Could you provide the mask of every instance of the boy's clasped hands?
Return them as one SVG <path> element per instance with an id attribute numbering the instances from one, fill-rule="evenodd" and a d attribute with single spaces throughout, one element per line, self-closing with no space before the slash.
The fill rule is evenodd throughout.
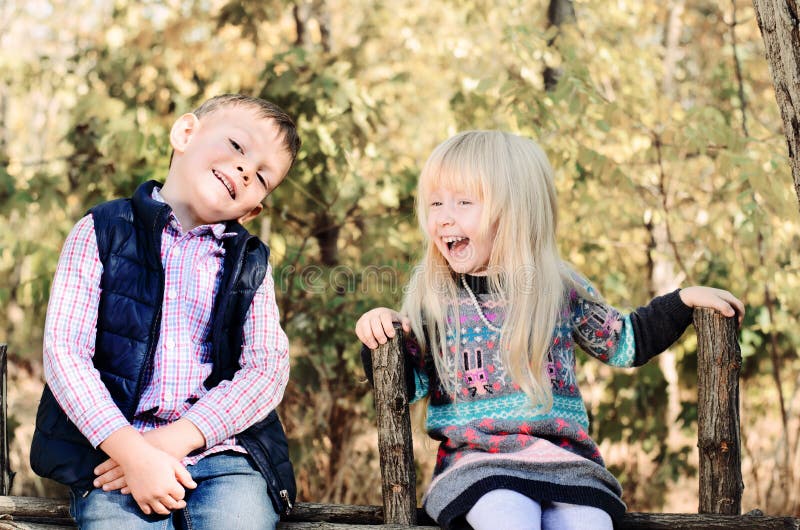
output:
<path id="1" fill-rule="evenodd" d="M 201 432 L 188 420 L 180 419 L 173 423 L 141 434 L 131 427 L 118 430 L 101 444 L 101 449 L 126 456 L 118 462 L 110 458 L 95 468 L 96 478 L 93 485 L 106 491 L 120 490 L 122 494 L 132 494 L 144 513 L 168 514 L 171 510 L 183 509 L 186 505 L 184 498 L 186 489 L 194 489 L 197 485 L 186 468 L 179 461 L 195 449 L 206 446 Z"/>

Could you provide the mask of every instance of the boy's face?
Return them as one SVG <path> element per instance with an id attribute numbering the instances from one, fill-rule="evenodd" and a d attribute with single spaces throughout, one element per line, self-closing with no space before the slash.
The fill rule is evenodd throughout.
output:
<path id="1" fill-rule="evenodd" d="M 173 126 L 170 137 L 175 154 L 162 194 L 173 209 L 185 231 L 199 225 L 234 220 L 244 222 L 254 217 L 261 211 L 263 199 L 283 181 L 291 164 L 291 157 L 283 142 L 283 135 L 273 119 L 260 117 L 253 108 L 243 105 L 219 108 L 199 119 L 191 113 L 181 116 Z"/>

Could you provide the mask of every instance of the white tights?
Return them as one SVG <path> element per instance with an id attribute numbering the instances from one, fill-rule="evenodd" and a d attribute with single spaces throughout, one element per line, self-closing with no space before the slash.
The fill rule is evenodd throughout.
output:
<path id="1" fill-rule="evenodd" d="M 613 530 L 613 524 L 609 515 L 600 508 L 556 502 L 546 503 L 544 511 L 539 503 L 515 491 L 504 489 L 493 490 L 479 498 L 466 517 L 467 522 L 476 530 L 582 530 L 590 528 L 594 530 Z"/>

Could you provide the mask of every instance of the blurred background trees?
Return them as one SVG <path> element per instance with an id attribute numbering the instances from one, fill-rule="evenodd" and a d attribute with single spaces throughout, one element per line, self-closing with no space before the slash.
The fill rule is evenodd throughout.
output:
<path id="1" fill-rule="evenodd" d="M 16 493 L 48 494 L 52 489 L 25 471 L 32 411 L 40 384 L 41 334 L 50 284 L 61 244 L 75 221 L 95 202 L 129 194 L 142 180 L 164 178 L 168 162 L 167 130 L 174 118 L 218 92 L 246 92 L 275 101 L 296 117 L 305 144 L 296 168 L 268 201 L 268 211 L 249 227 L 270 244 L 284 326 L 292 342 L 292 380 L 282 407 L 303 500 L 379 503 L 378 470 L 370 390 L 361 370 L 353 326 L 360 313 L 377 305 L 397 306 L 422 245 L 412 206 L 418 170 L 435 144 L 463 128 L 502 128 L 531 136 L 543 145 L 558 175 L 561 254 L 594 282 L 612 304 L 630 309 L 681 285 L 706 284 L 727 288 L 745 300 L 749 311 L 742 331 L 745 510 L 800 514 L 800 360 L 797 353 L 800 288 L 797 209 L 781 125 L 753 7 L 743 0 L 601 1 L 442 0 L 429 2 L 345 0 L 193 1 L 1 0 L 0 5 L 0 217 L 0 338 L 16 356 L 10 412 L 15 421 Z M 588 360 L 581 371 L 594 432 L 613 471 L 620 477 L 631 510 L 696 510 L 695 339 L 691 331 L 668 352 L 638 371 L 612 371 Z M 426 483 L 434 446 L 416 434 L 421 481 Z"/>

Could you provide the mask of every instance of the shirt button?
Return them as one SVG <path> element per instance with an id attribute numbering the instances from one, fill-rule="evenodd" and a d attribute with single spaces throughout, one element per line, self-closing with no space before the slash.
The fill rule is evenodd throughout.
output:
<path id="1" fill-rule="evenodd" d="M 177 297 L 177 293 L 176 289 L 172 288 L 167 292 L 167 298 L 170 299 L 174 299 Z"/>
<path id="2" fill-rule="evenodd" d="M 176 257 L 180 256 L 181 252 L 181 248 L 176 246 L 177 247 L 174 247 L 172 252 L 175 257 Z"/>
<path id="3" fill-rule="evenodd" d="M 174 349 L 176 344 L 174 339 L 168 339 L 166 343 L 166 347 L 171 350 Z"/>

